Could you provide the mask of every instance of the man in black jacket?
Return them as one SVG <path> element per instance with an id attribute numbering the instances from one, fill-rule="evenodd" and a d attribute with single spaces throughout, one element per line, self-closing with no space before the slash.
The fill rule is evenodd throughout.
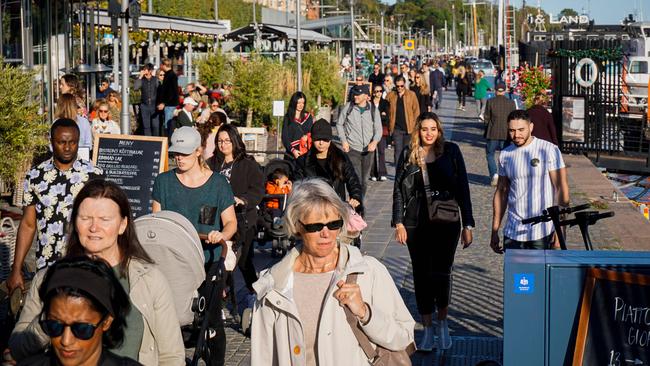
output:
<path id="1" fill-rule="evenodd" d="M 373 67 L 373 71 L 370 75 L 369 74 L 368 81 L 372 83 L 372 87 L 379 86 L 377 85 L 382 85 L 384 81 L 384 75 L 381 71 L 381 66 L 379 63 L 375 63 Z"/>
<path id="2" fill-rule="evenodd" d="M 514 101 L 505 97 L 506 86 L 503 82 L 496 84 L 496 96 L 487 101 L 485 115 L 485 137 L 487 138 L 486 151 L 486 157 L 492 186 L 496 186 L 498 179 L 496 162 L 495 157 L 495 151 L 504 149 L 508 136 L 508 125 L 507 118 L 510 113 L 517 108 Z"/>
<path id="3" fill-rule="evenodd" d="M 434 70 L 430 72 L 429 82 L 431 93 L 434 97 L 435 109 L 439 109 L 439 105 L 442 100 L 442 94 L 443 88 L 446 84 L 444 70 L 439 66 L 434 69 Z"/>
<path id="4" fill-rule="evenodd" d="M 157 109 L 164 112 L 164 127 L 167 132 L 168 136 L 171 136 L 171 131 L 174 127 L 169 122 L 173 117 L 174 112 L 179 103 L 178 82 L 178 78 L 172 67 L 172 63 L 170 59 L 165 58 L 162 62 L 160 69 L 166 73 L 157 94 Z"/>
<path id="5" fill-rule="evenodd" d="M 134 86 L 134 90 L 141 90 L 140 113 L 143 125 L 144 135 L 149 136 L 160 136 L 158 115 L 156 112 L 156 103 L 157 89 L 159 85 L 157 78 L 153 76 L 153 64 L 147 63 L 140 72 L 138 79 L 135 80 Z"/>

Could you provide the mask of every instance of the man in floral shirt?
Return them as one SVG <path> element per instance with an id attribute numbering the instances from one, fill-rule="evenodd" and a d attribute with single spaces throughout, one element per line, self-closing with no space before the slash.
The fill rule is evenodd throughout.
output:
<path id="1" fill-rule="evenodd" d="M 77 154 L 80 132 L 76 122 L 70 119 L 61 118 L 53 123 L 50 133 L 53 156 L 30 170 L 25 179 L 23 203 L 23 216 L 17 234 L 15 257 L 10 276 L 7 282 L 10 291 L 18 287 L 25 289 L 21 271 L 26 256 L 31 246 L 35 233 L 38 231 L 36 257 L 36 266 L 38 270 L 47 267 L 65 254 L 66 236 L 66 226 L 69 221 L 74 198 L 88 180 L 102 176 L 102 169 L 93 166 L 91 162 L 79 158 Z"/>

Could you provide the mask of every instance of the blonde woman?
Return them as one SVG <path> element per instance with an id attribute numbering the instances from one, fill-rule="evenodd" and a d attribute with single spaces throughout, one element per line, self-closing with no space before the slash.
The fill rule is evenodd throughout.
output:
<path id="1" fill-rule="evenodd" d="M 432 107 L 431 98 L 430 93 L 429 95 L 428 85 L 423 73 L 416 73 L 414 76 L 414 82 L 411 87 L 411 90 L 413 90 L 417 97 L 421 113 L 430 112 Z"/>
<path id="2" fill-rule="evenodd" d="M 109 106 L 108 102 L 102 100 L 97 107 L 97 117 L 92 120 L 91 127 L 92 134 L 94 139 L 95 135 L 100 134 L 121 134 L 120 127 L 116 122 L 111 119 L 111 115 L 109 110 Z"/>
<path id="3" fill-rule="evenodd" d="M 92 135 L 89 121 L 79 113 L 79 106 L 76 98 L 73 94 L 65 93 L 58 98 L 55 113 L 55 118 L 67 118 L 76 121 L 80 131 L 79 148 L 87 148 L 89 152 L 92 148 Z"/>
<path id="4" fill-rule="evenodd" d="M 393 216 L 392 223 L 395 227 L 395 237 L 400 244 L 407 245 L 411 257 L 417 306 L 424 328 L 424 335 L 418 346 L 419 350 L 430 351 L 434 348 L 449 349 L 452 343 L 447 322 L 447 317 L 451 294 L 451 275 L 458 240 L 462 237 L 463 249 L 471 245 L 473 238 L 472 233 L 474 222 L 468 180 L 462 153 L 456 144 L 445 141 L 441 120 L 434 112 L 424 112 L 417 120 L 410 144 L 402 153 L 397 165 L 393 197 Z M 429 221 L 428 202 L 425 192 L 424 179 L 426 175 L 433 199 L 454 200 L 459 207 L 461 220 L 443 223 Z M 437 330 L 433 319 L 433 314 L 437 311 Z"/>
<path id="5" fill-rule="evenodd" d="M 460 65 L 457 69 L 458 72 L 456 78 L 456 91 L 458 98 L 458 105 L 457 109 L 461 110 L 465 110 L 466 97 L 470 90 L 470 83 L 467 71 L 464 66 Z"/>

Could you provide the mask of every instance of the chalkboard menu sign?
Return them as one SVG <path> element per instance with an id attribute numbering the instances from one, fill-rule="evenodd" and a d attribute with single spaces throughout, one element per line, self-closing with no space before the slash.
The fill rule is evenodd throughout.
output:
<path id="1" fill-rule="evenodd" d="M 589 365 L 618 366 L 650 365 L 650 276 L 627 272 L 622 272 L 599 269 L 589 269 L 587 275 L 584 286 L 573 364 L 575 366 Z"/>
<path id="2" fill-rule="evenodd" d="M 167 138 L 161 137 L 103 134 L 98 134 L 95 138 L 94 144 L 93 163 L 103 169 L 106 179 L 115 182 L 125 191 L 128 197 L 134 217 L 145 215 L 151 213 L 151 196 L 155 179 L 158 175 L 166 169 L 167 163 Z"/>

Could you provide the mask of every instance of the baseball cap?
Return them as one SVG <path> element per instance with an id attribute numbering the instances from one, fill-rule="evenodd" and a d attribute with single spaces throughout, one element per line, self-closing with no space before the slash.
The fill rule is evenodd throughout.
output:
<path id="1" fill-rule="evenodd" d="M 320 140 L 324 140 L 331 141 L 332 139 L 332 128 L 329 122 L 322 118 L 313 123 L 311 130 L 311 135 L 312 141 Z"/>
<path id="2" fill-rule="evenodd" d="M 198 104 L 194 99 L 190 97 L 186 97 L 185 99 L 184 97 L 183 103 L 184 105 L 189 104 L 193 106 L 198 106 Z"/>
<path id="3" fill-rule="evenodd" d="M 351 95 L 358 95 L 365 94 L 369 95 L 370 93 L 369 88 L 367 84 L 363 84 L 365 85 L 354 85 L 351 90 Z"/>
<path id="4" fill-rule="evenodd" d="M 498 84 L 497 82 L 496 89 L 498 91 L 504 91 L 506 90 L 506 86 L 505 83 L 501 82 L 499 82 Z"/>
<path id="5" fill-rule="evenodd" d="M 201 144 L 201 138 L 200 134 L 197 130 L 192 127 L 186 126 L 178 128 L 173 132 L 171 139 L 171 147 L 169 148 L 169 152 L 184 154 L 190 154 L 196 150 Z"/>

